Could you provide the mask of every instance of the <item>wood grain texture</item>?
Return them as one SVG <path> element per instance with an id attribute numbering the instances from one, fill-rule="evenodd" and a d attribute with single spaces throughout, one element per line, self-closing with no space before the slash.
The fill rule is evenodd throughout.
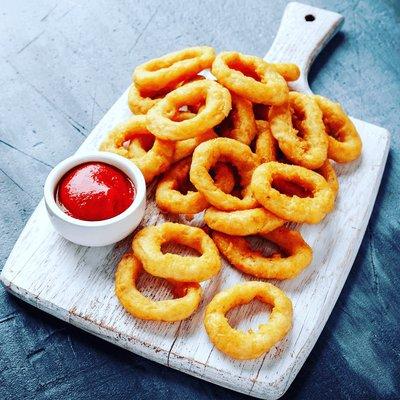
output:
<path id="1" fill-rule="evenodd" d="M 222 273 L 204 285 L 204 296 L 200 310 L 188 320 L 171 324 L 142 321 L 132 318 L 119 304 L 114 294 L 114 268 L 122 254 L 129 246 L 129 239 L 114 246 L 100 248 L 84 248 L 68 242 L 55 233 L 47 218 L 43 202 L 39 205 L 17 242 L 0 277 L 8 290 L 30 303 L 93 334 L 150 359 L 231 389 L 265 399 L 276 399 L 284 393 L 296 375 L 316 341 L 335 303 L 351 267 L 364 234 L 379 186 L 389 148 L 389 135 L 386 130 L 354 119 L 363 140 L 364 146 L 362 159 L 347 165 L 336 166 L 340 177 L 341 191 L 335 210 L 319 225 L 301 227 L 303 235 L 314 250 L 313 264 L 297 278 L 286 282 L 274 282 L 292 298 L 295 311 L 292 331 L 277 347 L 258 360 L 241 362 L 230 359 L 214 348 L 209 341 L 202 322 L 204 307 L 217 292 L 246 278 L 225 263 Z M 82 153 L 97 149 L 104 136 L 116 124 L 130 116 L 126 91 L 88 137 L 77 152 Z M 319 31 L 319 39 L 313 42 L 318 48 L 310 47 L 295 58 L 306 72 L 314 54 L 341 19 L 332 13 L 333 19 L 324 19 L 320 27 L 325 25 L 327 29 L 307 32 L 314 38 Z M 180 216 L 170 216 L 160 213 L 154 202 L 150 188 L 146 213 L 142 226 L 158 224 L 166 220 L 180 221 L 198 226 L 202 224 L 202 214 L 189 221 Z M 241 329 L 259 325 L 266 317 L 256 306 L 246 308 L 245 313 L 236 310 L 231 317 Z M 317 10 L 292 3 L 282 22 L 280 33 L 292 19 Z M 283 60 L 290 56 L 290 46 L 283 50 L 277 39 L 274 45 Z M 150 287 L 155 278 L 148 277 L 144 284 Z M 288 37 L 281 34 L 282 46 L 288 43 Z"/>
<path id="2" fill-rule="evenodd" d="M 235 49 L 261 55 L 269 45 L 278 25 L 285 2 L 279 1 L 267 10 L 263 1 L 250 2 L 242 9 L 237 1 L 201 3 L 197 6 L 181 2 L 100 3 L 88 0 L 83 7 L 68 1 L 39 0 L 32 9 L 24 2 L 5 2 L 2 14 L 1 81 L 4 95 L 1 104 L 1 164 L 2 238 L 1 257 L 4 262 L 21 229 L 41 196 L 41 186 L 50 167 L 72 152 L 128 82 L 132 65 L 169 50 L 200 42 L 209 43 L 220 49 Z M 355 266 L 320 340 L 289 392 L 289 398 L 319 398 L 322 390 L 330 398 L 395 398 L 399 388 L 397 380 L 399 345 L 396 328 L 399 280 L 396 271 L 398 240 L 398 209 L 395 204 L 399 194 L 398 136 L 394 135 L 391 153 L 376 207 Z M 157 365 L 94 339 L 15 300 L 1 291 L 0 320 L 0 398 L 96 398 L 104 396 L 123 399 L 138 396 L 142 399 L 175 397 L 182 398 L 244 398 L 236 394 Z M 399 57 L 395 51 L 399 28 L 395 23 L 397 5 L 392 2 L 342 2 L 327 0 L 314 3 L 346 14 L 345 34 L 338 35 L 317 60 L 311 71 L 311 83 L 314 90 L 341 101 L 351 113 L 396 130 Z"/>

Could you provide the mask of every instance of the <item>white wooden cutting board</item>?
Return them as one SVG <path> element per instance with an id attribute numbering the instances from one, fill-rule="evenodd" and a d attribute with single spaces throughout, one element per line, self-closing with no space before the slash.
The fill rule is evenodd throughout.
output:
<path id="1" fill-rule="evenodd" d="M 389 131 L 353 118 L 364 145 L 362 157 L 353 163 L 336 166 L 340 184 L 340 191 L 335 211 L 317 225 L 300 227 L 301 232 L 314 251 L 314 261 L 297 279 L 274 283 L 285 291 L 292 300 L 294 307 L 293 328 L 286 338 L 262 358 L 251 361 L 235 361 L 225 356 L 212 346 L 206 334 L 202 321 L 205 306 L 218 291 L 248 278 L 225 263 L 221 274 L 204 284 L 204 296 L 200 309 L 188 320 L 178 323 L 159 323 L 137 320 L 125 312 L 114 295 L 114 272 L 117 262 L 130 245 L 130 237 L 115 246 L 99 248 L 80 247 L 64 240 L 53 229 L 47 217 L 43 201 L 39 204 L 16 243 L 2 272 L 1 280 L 9 291 L 29 303 L 80 328 L 137 354 L 222 386 L 260 398 L 276 399 L 286 391 L 310 352 L 327 320 L 349 273 L 365 231 L 374 203 L 384 169 L 389 147 Z M 296 3 L 290 3 L 287 8 L 277 37 L 268 55 L 269 60 L 298 62 L 304 74 L 295 86 L 297 90 L 309 91 L 306 77 L 309 66 L 321 48 L 340 26 L 343 18 L 337 14 Z M 104 135 L 117 123 L 129 116 L 126 92 L 114 105 L 88 137 L 79 150 L 83 153 L 97 148 Z M 256 327 L 267 317 L 259 303 L 255 303 L 231 312 L 230 319 L 238 328 Z M 157 210 L 152 200 L 153 187 L 149 191 L 149 201 L 143 225 L 160 223 L 168 218 Z M 152 277 L 146 277 L 142 284 L 146 290 L 158 296 L 165 294 L 165 287 L 160 288 Z M 189 223 L 202 225 L 201 215 Z M 316 20 L 307 22 L 305 15 L 313 15 Z M 172 220 L 188 223 L 182 216 Z"/>

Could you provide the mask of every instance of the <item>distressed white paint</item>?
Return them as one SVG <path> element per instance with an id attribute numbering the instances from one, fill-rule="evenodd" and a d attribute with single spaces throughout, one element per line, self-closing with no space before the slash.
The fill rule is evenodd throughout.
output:
<path id="1" fill-rule="evenodd" d="M 261 398 L 274 399 L 282 395 L 295 377 L 315 343 L 340 293 L 356 255 L 367 225 L 382 176 L 389 148 L 389 134 L 385 129 L 354 119 L 364 144 L 362 158 L 350 164 L 336 166 L 341 186 L 335 210 L 321 224 L 299 228 L 314 251 L 314 261 L 298 278 L 285 282 L 273 282 L 287 293 L 294 303 L 294 328 L 279 345 L 262 358 L 251 361 L 235 361 L 223 355 L 211 345 L 205 332 L 202 321 L 205 306 L 215 293 L 249 277 L 243 275 L 225 263 L 222 272 L 204 285 L 204 298 L 200 308 L 192 318 L 180 323 L 160 323 L 140 321 L 126 313 L 115 298 L 113 275 L 116 263 L 129 246 L 130 238 L 114 246 L 99 248 L 85 248 L 69 243 L 54 232 L 46 216 L 43 200 L 38 206 L 20 236 L 2 272 L 1 279 L 9 291 L 36 307 L 137 354 L 225 387 Z M 287 9 L 277 37 L 266 59 L 273 61 L 296 61 L 302 68 L 304 77 L 295 88 L 309 91 L 306 75 L 310 63 L 326 41 L 340 25 L 341 17 L 337 14 L 291 2 Z M 79 150 L 83 152 L 96 149 L 107 131 L 130 115 L 125 92 L 90 134 Z M 256 327 L 266 317 L 261 313 L 262 307 L 257 303 L 232 312 L 229 318 L 241 328 Z M 143 225 L 159 223 L 168 218 L 155 208 L 150 187 L 148 205 Z M 170 219 L 198 225 L 202 224 L 201 215 L 189 222 L 183 217 L 174 217 Z M 305 22 L 305 14 L 313 14 L 317 19 L 313 22 Z M 146 277 L 144 285 L 151 283 L 155 278 Z M 162 287 L 157 296 L 166 292 Z"/>

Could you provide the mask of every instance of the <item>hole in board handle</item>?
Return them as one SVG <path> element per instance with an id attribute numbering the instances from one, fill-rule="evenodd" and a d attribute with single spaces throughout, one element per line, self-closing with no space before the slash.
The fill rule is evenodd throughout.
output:
<path id="1" fill-rule="evenodd" d="M 315 16 L 311 14 L 309 14 L 304 17 L 307 22 L 311 22 L 315 20 Z"/>

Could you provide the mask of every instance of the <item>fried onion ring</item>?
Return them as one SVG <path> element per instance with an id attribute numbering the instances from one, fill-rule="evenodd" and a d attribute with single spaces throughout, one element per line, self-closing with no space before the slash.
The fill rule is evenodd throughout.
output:
<path id="1" fill-rule="evenodd" d="M 292 325 L 292 303 L 282 290 L 267 282 L 250 281 L 240 283 L 232 287 L 217 294 L 208 305 L 205 313 L 204 322 L 207 333 L 212 343 L 221 351 L 231 357 L 238 359 L 252 359 L 260 356 L 267 352 L 276 344 L 286 336 Z M 253 299 L 257 299 L 265 303 L 273 306 L 268 322 L 260 325 L 258 331 L 254 332 L 251 330 L 245 332 L 237 330 L 231 327 L 225 315 L 229 310 L 240 305 L 250 303 Z"/>
<path id="2" fill-rule="evenodd" d="M 258 167 L 254 171 L 251 183 L 251 188 L 258 202 L 273 213 L 280 217 L 289 221 L 298 222 L 316 223 L 323 219 L 326 213 L 332 209 L 335 196 L 327 182 L 322 176 L 315 172 L 299 166 L 283 164 L 278 162 L 270 162 L 262 164 Z M 275 178 L 280 178 L 296 184 L 311 192 L 312 197 L 307 197 L 289 196 L 282 193 L 273 187 L 273 182 Z"/>
<path id="3" fill-rule="evenodd" d="M 149 111 L 147 115 L 148 118 L 147 127 L 153 134 L 159 138 L 169 140 L 185 140 L 202 134 L 218 124 L 228 115 L 231 108 L 231 97 L 229 91 L 215 81 L 207 80 L 199 80 L 184 85 L 176 89 L 169 93 L 153 107 Z M 205 101 L 204 107 L 192 118 L 181 121 L 172 120 L 182 106 L 198 105 L 201 101 Z"/>
<path id="4" fill-rule="evenodd" d="M 254 154 L 248 146 L 235 140 L 227 138 L 217 138 L 200 144 L 195 150 L 193 154 L 192 163 L 190 171 L 190 179 L 196 189 L 204 195 L 208 202 L 219 209 L 228 211 L 254 208 L 257 204 L 250 188 L 250 184 L 253 171 L 259 163 L 258 156 Z M 243 199 L 224 192 L 215 185 L 209 171 L 218 161 L 231 163 L 236 167 L 240 176 Z"/>
<path id="5" fill-rule="evenodd" d="M 146 182 L 150 182 L 154 177 L 163 172 L 170 166 L 173 159 L 175 146 L 174 142 L 158 139 L 147 130 L 146 125 L 146 117 L 141 115 L 136 115 L 131 117 L 126 121 L 117 125 L 100 145 L 100 150 L 103 151 L 113 152 L 131 160 L 142 172 Z M 153 140 L 155 141 L 147 151 L 146 145 Z M 123 144 L 129 141 L 129 144 L 126 148 Z"/>
<path id="6" fill-rule="evenodd" d="M 123 256 L 117 267 L 115 278 L 115 292 L 120 302 L 127 311 L 134 316 L 141 319 L 172 322 L 182 320 L 187 318 L 196 311 L 201 301 L 202 289 L 198 283 L 181 283 L 169 281 L 174 294 L 177 298 L 170 300 L 154 301 L 140 293 L 136 286 L 136 282 L 142 271 L 142 266 L 140 262 L 131 252 Z"/>
<path id="7" fill-rule="evenodd" d="M 356 159 L 360 156 L 362 149 L 362 143 L 359 135 L 354 125 L 339 103 L 336 103 L 321 96 L 315 95 L 314 97 L 323 115 L 323 119 L 328 137 L 329 142 L 328 151 L 328 158 L 340 163 L 350 162 Z"/>
<path id="8" fill-rule="evenodd" d="M 257 131 L 257 137 L 255 143 L 255 153 L 259 156 L 261 164 L 262 163 L 276 160 L 276 154 L 277 144 L 276 140 L 273 136 L 270 129 L 268 121 L 258 120 L 256 121 Z"/>
<path id="9" fill-rule="evenodd" d="M 156 192 L 156 203 L 159 208 L 164 211 L 176 214 L 195 214 L 200 212 L 207 208 L 209 204 L 204 195 L 196 191 L 189 190 L 185 195 L 178 190 L 189 176 L 191 162 L 191 158 L 186 158 L 174 165 L 165 175 L 158 184 Z M 223 191 L 229 193 L 233 188 L 235 184 L 234 176 L 228 166 L 224 164 L 217 163 L 215 167 L 215 177 L 214 179 L 215 185 Z"/>
<path id="10" fill-rule="evenodd" d="M 286 102 L 288 97 L 288 87 L 283 77 L 269 64 L 260 58 L 235 52 L 221 52 L 215 59 L 212 65 L 212 73 L 217 79 L 217 80 L 231 91 L 255 103 L 280 105 Z"/>
<path id="11" fill-rule="evenodd" d="M 312 96 L 303 94 L 296 92 L 289 92 L 289 103 L 284 105 L 271 107 L 269 113 L 269 119 L 271 131 L 273 135 L 277 140 L 280 148 L 288 160 L 298 165 L 311 169 L 316 169 L 322 166 L 327 157 L 328 147 L 328 139 L 322 118 L 322 113 L 317 103 Z"/>
<path id="12" fill-rule="evenodd" d="M 133 80 L 138 87 L 146 88 L 147 91 L 158 91 L 162 89 L 176 85 L 180 82 L 188 80 L 206 68 L 210 68 L 215 56 L 215 52 L 213 48 L 205 46 L 187 48 L 176 52 L 167 54 L 159 58 L 153 59 L 136 67 L 133 76 Z"/>
<path id="13" fill-rule="evenodd" d="M 220 252 L 229 262 L 232 266 L 245 273 L 259 278 L 268 279 L 290 279 L 296 276 L 312 262 L 312 249 L 304 240 L 299 232 L 291 230 L 285 227 L 281 227 L 266 234 L 258 234 L 262 237 L 277 245 L 280 251 L 274 253 L 268 257 L 263 255 L 262 252 L 252 249 L 247 240 L 243 237 L 227 235 L 219 232 L 213 232 L 212 237 Z"/>
<path id="14" fill-rule="evenodd" d="M 286 221 L 283 219 L 278 217 L 262 207 L 257 207 L 249 210 L 229 211 L 225 211 L 219 210 L 214 207 L 209 207 L 204 214 L 204 220 L 211 229 L 231 235 L 236 236 L 244 236 L 262 233 L 267 233 L 283 225 Z"/>
<path id="15" fill-rule="evenodd" d="M 175 223 L 167 222 L 160 225 L 146 227 L 135 235 L 132 245 L 134 253 L 141 261 L 145 270 L 152 275 L 181 282 L 200 282 L 208 279 L 217 274 L 221 267 L 221 260 L 217 249 L 213 241 L 202 229 L 186 225 Z M 161 245 L 169 242 L 173 242 L 190 247 L 202 254 L 198 257 L 192 256 L 184 256 L 170 253 L 162 254 Z"/>
<path id="16" fill-rule="evenodd" d="M 245 144 L 249 145 L 255 136 L 257 131 L 257 129 L 251 102 L 235 94 L 231 94 L 232 98 L 232 108 L 227 118 L 218 126 L 216 128 L 217 133 L 222 136 L 237 140 Z"/>

